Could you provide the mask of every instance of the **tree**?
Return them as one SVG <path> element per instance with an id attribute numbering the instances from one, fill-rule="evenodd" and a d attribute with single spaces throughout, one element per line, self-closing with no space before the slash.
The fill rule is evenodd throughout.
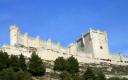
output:
<path id="1" fill-rule="evenodd" d="M 62 57 L 58 57 L 54 62 L 54 70 L 62 71 L 66 71 L 72 73 L 77 73 L 79 70 L 79 64 L 77 59 L 76 59 L 72 56 L 70 57 L 66 60 Z"/>
<path id="2" fill-rule="evenodd" d="M 23 54 L 21 54 L 19 59 L 20 63 L 20 67 L 23 71 L 27 70 L 27 66 L 25 60 L 25 56 L 24 58 Z"/>
<path id="3" fill-rule="evenodd" d="M 31 74 L 26 71 L 21 71 L 23 70 L 19 71 L 16 73 L 17 79 L 18 80 L 32 80 L 32 78 Z"/>
<path id="4" fill-rule="evenodd" d="M 8 69 L 3 69 L 0 73 L 0 80 L 32 80 L 31 74 L 25 71 L 25 72 L 21 70 L 21 71 L 16 72 L 11 68 L 6 68 Z"/>
<path id="5" fill-rule="evenodd" d="M 63 71 L 64 71 L 66 66 L 65 67 L 66 63 L 66 60 L 62 57 L 58 57 L 54 62 L 54 70 Z"/>
<path id="6" fill-rule="evenodd" d="M 72 74 L 72 80 L 82 80 L 82 79 L 79 73 L 76 73 Z"/>
<path id="7" fill-rule="evenodd" d="M 35 52 L 33 52 L 29 61 L 29 72 L 33 74 L 32 75 L 36 76 L 40 76 L 45 74 L 45 67 L 40 57 L 38 55 L 37 56 Z"/>
<path id="8" fill-rule="evenodd" d="M 11 68 L 15 71 L 19 71 L 20 69 L 20 62 L 18 56 L 15 55 L 11 55 L 10 60 L 10 64 L 9 64 Z"/>
<path id="9" fill-rule="evenodd" d="M 8 67 L 8 63 L 9 59 L 8 58 L 8 54 L 5 52 L 0 51 L 0 71 L 3 69 Z"/>
<path id="10" fill-rule="evenodd" d="M 79 72 L 79 64 L 77 59 L 76 59 L 72 56 L 68 58 L 66 62 L 66 70 L 71 73 L 75 73 Z"/>
<path id="11" fill-rule="evenodd" d="M 73 80 L 71 78 L 71 74 L 65 71 L 60 74 L 60 79 L 63 80 Z"/>
<path id="12" fill-rule="evenodd" d="M 95 74 L 97 74 L 96 79 L 97 80 L 106 80 L 106 78 L 102 71 L 99 71 Z"/>
<path id="13" fill-rule="evenodd" d="M 16 80 L 16 75 L 14 71 L 12 70 L 14 69 L 9 68 L 7 69 L 3 69 L 0 73 L 0 80 Z"/>
<path id="14" fill-rule="evenodd" d="M 93 71 L 89 66 L 83 76 L 83 80 L 95 80 L 95 75 Z"/>

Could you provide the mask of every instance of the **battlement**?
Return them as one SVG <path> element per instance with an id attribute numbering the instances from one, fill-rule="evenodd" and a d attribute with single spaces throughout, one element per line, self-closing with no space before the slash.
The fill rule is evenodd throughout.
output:
<path id="1" fill-rule="evenodd" d="M 58 49 L 63 48 L 58 41 L 57 43 L 56 43 L 51 40 L 50 38 L 46 40 L 41 40 L 39 36 L 33 37 L 29 36 L 28 33 L 21 33 L 19 30 L 18 26 L 14 25 L 11 25 L 10 28 L 10 44 L 14 46 L 17 45 L 23 45 L 27 47 L 31 47 L 40 48 L 42 47 L 50 49 L 56 49 L 54 50 Z"/>
<path id="2" fill-rule="evenodd" d="M 10 30 L 17 29 L 15 30 L 19 30 L 19 29 L 15 24 L 11 25 L 10 26 Z"/>
<path id="3" fill-rule="evenodd" d="M 2 50 L 3 51 L 10 53 L 8 54 L 13 54 L 18 55 L 22 53 L 27 57 L 30 57 L 31 53 L 33 52 L 33 50 L 37 52 L 37 53 L 42 59 L 47 60 L 52 60 L 52 61 L 61 56 L 64 56 L 62 57 L 66 58 L 70 56 L 73 56 L 77 58 L 79 62 L 86 63 L 102 63 L 102 62 L 121 65 L 128 65 L 128 57 L 121 55 L 122 54 L 114 55 L 110 54 L 109 50 L 107 37 L 107 33 L 103 31 L 92 29 L 90 28 L 86 33 L 82 33 L 80 37 L 80 38 L 77 39 L 76 42 L 71 43 L 66 47 L 61 46 L 61 44 L 57 42 L 58 43 L 53 42 L 50 38 L 46 40 L 41 40 L 39 36 L 33 37 L 29 36 L 29 34 L 27 33 L 21 33 L 17 25 L 11 25 L 10 28 L 10 45 L 3 45 Z"/>

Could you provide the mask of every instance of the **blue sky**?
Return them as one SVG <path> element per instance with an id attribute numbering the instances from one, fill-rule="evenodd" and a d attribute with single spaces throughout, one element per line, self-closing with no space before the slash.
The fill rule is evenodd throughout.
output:
<path id="1" fill-rule="evenodd" d="M 9 25 L 11 24 L 15 24 L 19 26 L 22 33 L 23 32 L 27 32 L 32 36 L 34 36 L 39 35 L 42 39 L 46 39 L 50 37 L 53 41 L 58 42 L 65 46 L 74 41 L 81 35 L 81 33 L 85 32 L 91 27 L 95 29 L 99 29 L 107 32 L 108 33 L 109 47 L 111 52 L 121 52 L 127 55 L 128 55 L 128 0 L 0 0 L 0 45 L 1 47 L 3 43 L 9 43 Z"/>

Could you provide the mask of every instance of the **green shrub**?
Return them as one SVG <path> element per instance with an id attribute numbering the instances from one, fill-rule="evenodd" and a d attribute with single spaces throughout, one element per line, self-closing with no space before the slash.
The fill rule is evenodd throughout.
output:
<path id="1" fill-rule="evenodd" d="M 32 78 L 31 74 L 26 71 L 21 71 L 23 70 L 19 71 L 16 73 L 17 79 L 18 80 L 32 80 Z"/>
<path id="2" fill-rule="evenodd" d="M 92 69 L 91 69 L 89 66 L 83 76 L 83 80 L 95 80 L 95 78 L 96 78 L 94 73 Z"/>
<path id="3" fill-rule="evenodd" d="M 73 74 L 72 75 L 72 80 L 82 80 L 82 77 L 78 74 L 80 73 L 75 73 Z"/>
<path id="4" fill-rule="evenodd" d="M 20 71 L 16 72 L 14 70 L 10 68 L 6 69 L 3 69 L 0 73 L 0 80 L 32 80 L 31 75 L 27 72 Z"/>
<path id="5" fill-rule="evenodd" d="M 54 62 L 54 70 L 63 71 L 65 70 L 66 66 L 66 60 L 62 57 L 58 57 Z"/>
<path id="6" fill-rule="evenodd" d="M 73 80 L 71 78 L 71 74 L 65 71 L 60 74 L 60 79 L 63 80 Z"/>
<path id="7" fill-rule="evenodd" d="M 106 78 L 102 71 L 97 71 L 97 73 L 95 73 L 96 77 L 96 80 L 106 80 Z"/>
<path id="8" fill-rule="evenodd" d="M 79 64 L 77 59 L 76 59 L 72 56 L 70 57 L 66 60 L 66 70 L 71 73 L 73 73 L 71 74 L 75 73 L 79 72 Z"/>
<path id="9" fill-rule="evenodd" d="M 8 54 L 5 52 L 0 51 L 0 71 L 8 67 L 9 62 L 7 61 L 9 61 Z"/>
<path id="10" fill-rule="evenodd" d="M 21 54 L 19 58 L 20 63 L 20 67 L 23 71 L 27 70 L 27 67 L 24 55 Z"/>
<path id="11" fill-rule="evenodd" d="M 54 62 L 54 70 L 62 71 L 66 71 L 72 74 L 75 73 L 79 72 L 79 64 L 77 60 L 78 59 L 76 59 L 72 56 L 67 59 L 65 59 L 62 57 L 57 58 Z"/>
<path id="12" fill-rule="evenodd" d="M 35 51 L 34 54 L 33 52 L 29 61 L 29 72 L 32 73 L 33 76 L 40 76 L 45 74 L 45 67 L 41 59 L 38 55 L 36 55 Z"/>
<path id="13" fill-rule="evenodd" d="M 14 55 L 11 55 L 10 60 L 9 67 L 10 67 L 15 71 L 19 71 L 20 69 L 20 62 L 18 56 Z"/>
<path id="14" fill-rule="evenodd" d="M 17 77 L 14 71 L 12 71 L 14 70 L 10 68 L 8 69 L 3 69 L 0 73 L 0 80 L 17 80 Z"/>

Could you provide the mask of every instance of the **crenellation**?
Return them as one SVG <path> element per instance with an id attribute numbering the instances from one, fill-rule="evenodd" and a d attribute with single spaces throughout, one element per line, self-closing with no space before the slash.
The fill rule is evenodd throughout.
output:
<path id="1" fill-rule="evenodd" d="M 30 56 L 33 51 L 36 51 L 39 56 L 43 59 L 46 60 L 50 60 L 54 61 L 56 58 L 64 56 L 62 57 L 66 58 L 70 56 L 73 56 L 78 59 L 79 62 L 86 63 L 95 63 L 99 64 L 102 62 L 114 64 L 121 65 L 128 65 L 128 57 L 126 57 L 121 54 L 111 54 L 109 50 L 108 44 L 107 33 L 99 30 L 95 30 L 91 28 L 85 33 L 82 33 L 81 35 L 75 42 L 71 43 L 66 47 L 62 46 L 59 42 L 54 42 L 49 38 L 46 40 L 41 40 L 39 36 L 33 37 L 29 36 L 28 33 L 21 33 L 19 30 L 18 26 L 14 25 L 11 25 L 10 28 L 10 45 L 2 45 L 4 46 L 0 49 L 3 51 L 7 52 L 11 55 L 12 54 L 18 55 L 22 53 L 23 54 L 27 57 L 31 57 Z"/>

